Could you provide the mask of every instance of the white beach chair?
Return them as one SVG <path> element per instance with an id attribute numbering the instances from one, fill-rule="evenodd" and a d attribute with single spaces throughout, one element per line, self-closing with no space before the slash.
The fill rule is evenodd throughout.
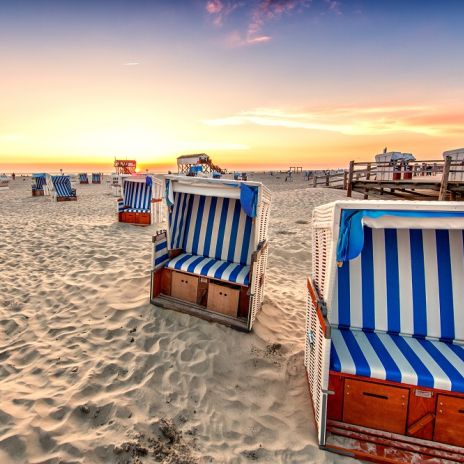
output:
<path id="1" fill-rule="evenodd" d="M 0 190 L 5 190 L 9 189 L 9 178 L 5 175 L 7 174 L 0 174 Z"/>
<path id="2" fill-rule="evenodd" d="M 122 197 L 117 199 L 117 213 L 119 222 L 141 225 L 148 225 L 160 222 L 162 219 L 161 207 L 162 209 L 162 180 L 150 175 L 136 175 L 121 178 L 122 186 Z"/>
<path id="3" fill-rule="evenodd" d="M 166 200 L 169 207 L 168 230 L 159 232 L 154 238 L 152 271 L 151 300 L 155 305 L 191 314 L 211 321 L 215 321 L 245 331 L 250 331 L 264 297 L 264 279 L 267 260 L 267 233 L 271 198 L 269 190 L 260 183 L 179 176 L 166 176 Z"/>
<path id="4" fill-rule="evenodd" d="M 308 298 L 305 361 L 318 433 L 319 446 L 361 459 L 382 462 L 441 462 L 445 459 L 464 461 L 464 203 L 447 202 L 363 201 L 340 201 L 314 209 L 312 229 L 312 279 L 308 279 Z"/>

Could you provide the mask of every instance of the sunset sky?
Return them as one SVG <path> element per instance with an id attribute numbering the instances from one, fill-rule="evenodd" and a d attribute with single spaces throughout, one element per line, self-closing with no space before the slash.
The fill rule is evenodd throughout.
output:
<path id="1" fill-rule="evenodd" d="M 217 163 L 228 168 L 269 168 L 346 166 L 350 159 L 369 160 L 384 148 L 411 152 L 424 159 L 439 159 L 443 151 L 464 146 L 464 1 L 432 1 L 234 0 L 163 1 L 159 0 L 77 1 L 0 1 L 0 171 L 103 169 L 110 172 L 114 157 L 136 158 L 140 167 L 161 170 L 174 167 L 176 155 L 206 151 Z"/>

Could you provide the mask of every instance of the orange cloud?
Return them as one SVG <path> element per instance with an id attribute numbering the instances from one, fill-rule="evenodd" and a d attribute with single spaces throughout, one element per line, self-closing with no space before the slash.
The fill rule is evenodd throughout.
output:
<path id="1" fill-rule="evenodd" d="M 453 114 L 436 108 L 416 105 L 407 105 L 403 106 L 385 106 L 350 108 L 330 108 L 301 112 L 293 112 L 270 108 L 259 108 L 229 116 L 204 121 L 205 124 L 212 126 L 232 126 L 253 125 L 334 132 L 346 135 L 377 135 L 402 132 L 420 134 L 430 136 L 441 136 L 455 134 L 464 130 L 464 115 L 460 113 Z"/>

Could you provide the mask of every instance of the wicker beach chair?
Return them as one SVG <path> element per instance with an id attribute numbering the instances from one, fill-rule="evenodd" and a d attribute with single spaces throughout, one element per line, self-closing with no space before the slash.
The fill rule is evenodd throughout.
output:
<path id="1" fill-rule="evenodd" d="M 464 202 L 342 201 L 315 208 L 313 216 L 312 279 L 308 279 L 308 298 L 305 361 L 317 428 L 319 445 L 332 451 L 378 462 L 443 462 L 441 458 L 464 463 Z"/>
<path id="2" fill-rule="evenodd" d="M 168 230 L 159 232 L 154 238 L 151 295 L 152 303 L 163 308 L 173 309 L 227 325 L 243 331 L 250 331 L 263 300 L 264 290 L 264 279 L 267 260 L 267 235 L 270 204 L 270 192 L 261 183 L 178 176 L 166 176 L 166 200 L 169 207 Z"/>
<path id="3" fill-rule="evenodd" d="M 102 177 L 101 173 L 92 173 L 92 184 L 101 184 L 102 178 Z"/>
<path id="4" fill-rule="evenodd" d="M 49 185 L 51 194 L 53 200 L 60 202 L 61 201 L 73 201 L 77 200 L 76 190 L 72 188 L 70 176 L 63 175 L 51 176 Z"/>
<path id="5" fill-rule="evenodd" d="M 87 173 L 80 173 L 78 174 L 79 178 L 79 183 L 82 184 L 88 184 L 89 182 Z"/>
<path id="6" fill-rule="evenodd" d="M 149 175 L 136 175 L 138 176 L 121 177 L 122 187 L 122 197 L 118 199 L 117 213 L 119 222 L 141 225 L 148 225 L 160 222 L 162 221 L 162 215 L 161 211 L 162 203 L 162 180 Z"/>
<path id="7" fill-rule="evenodd" d="M 32 192 L 32 196 L 40 196 L 49 195 L 49 192 L 47 186 L 47 174 L 43 173 L 33 173 L 31 178 L 32 182 L 31 188 Z"/>

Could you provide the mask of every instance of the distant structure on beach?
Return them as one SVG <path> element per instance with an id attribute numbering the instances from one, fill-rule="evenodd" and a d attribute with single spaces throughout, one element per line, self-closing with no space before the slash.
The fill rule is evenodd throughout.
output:
<path id="1" fill-rule="evenodd" d="M 211 158 L 205 153 L 199 154 L 192 154 L 179 156 L 177 159 L 178 172 L 179 174 L 192 175 L 194 176 L 201 172 L 211 174 L 209 173 L 214 173 L 225 174 L 226 170 L 225 170 L 214 164 Z"/>
<path id="2" fill-rule="evenodd" d="M 128 174 L 130 175 L 135 174 L 136 170 L 136 160 L 121 160 L 115 159 L 114 163 L 114 167 L 116 171 L 116 174 Z"/>

